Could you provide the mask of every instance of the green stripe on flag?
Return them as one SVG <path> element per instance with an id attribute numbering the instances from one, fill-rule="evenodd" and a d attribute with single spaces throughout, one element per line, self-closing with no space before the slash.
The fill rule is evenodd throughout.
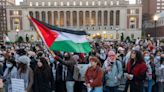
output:
<path id="1" fill-rule="evenodd" d="M 89 53 L 91 50 L 91 48 L 88 42 L 80 43 L 75 43 L 72 41 L 68 40 L 65 40 L 61 41 L 56 41 L 51 45 L 50 49 L 53 50 L 61 51 L 70 52 L 85 53 Z"/>

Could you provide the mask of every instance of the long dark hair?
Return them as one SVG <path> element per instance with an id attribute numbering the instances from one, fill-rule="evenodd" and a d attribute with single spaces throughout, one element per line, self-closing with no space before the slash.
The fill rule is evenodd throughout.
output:
<path id="1" fill-rule="evenodd" d="M 48 64 L 47 60 L 43 57 L 42 57 L 39 59 L 42 64 L 42 67 L 39 67 L 38 64 L 35 70 L 36 73 L 43 73 L 49 80 L 51 75 L 50 76 L 51 72 L 50 74 L 51 71 L 50 69 L 51 69 L 49 65 Z"/>
<path id="2" fill-rule="evenodd" d="M 135 59 L 136 63 L 140 63 L 144 62 L 143 56 L 141 52 L 136 50 L 134 50 L 130 53 L 135 53 L 136 55 Z M 134 62 L 133 61 L 135 60 L 131 58 L 131 57 L 130 55 L 130 61 Z"/>

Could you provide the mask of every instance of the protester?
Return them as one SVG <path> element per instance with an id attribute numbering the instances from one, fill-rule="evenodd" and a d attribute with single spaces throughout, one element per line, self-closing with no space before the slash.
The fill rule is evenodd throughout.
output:
<path id="1" fill-rule="evenodd" d="M 108 57 L 106 61 L 104 63 L 103 68 L 105 72 L 104 79 L 104 91 L 107 92 L 117 92 L 118 86 L 120 85 L 120 81 L 123 73 L 122 65 L 120 61 L 116 60 L 117 57 L 115 52 L 113 51 L 109 51 L 108 53 Z"/>
<path id="2" fill-rule="evenodd" d="M 6 64 L 7 68 L 6 68 L 3 76 L 3 80 L 5 83 L 5 92 L 12 92 L 11 80 L 12 78 L 16 78 L 17 76 L 17 70 L 16 63 L 14 58 L 10 58 L 12 59 L 7 60 Z"/>
<path id="3" fill-rule="evenodd" d="M 127 78 L 128 79 L 126 85 L 125 92 L 143 92 L 143 81 L 145 80 L 147 67 L 145 63 L 144 62 L 141 52 L 139 51 L 134 50 L 134 51 L 131 52 L 131 56 L 129 61 L 127 65 L 127 73 L 125 73 L 125 75 Z"/>
<path id="4" fill-rule="evenodd" d="M 33 78 L 34 78 L 33 75 L 34 75 L 32 70 L 29 66 L 30 58 L 25 55 L 21 56 L 18 58 L 18 70 L 17 77 L 15 78 L 21 79 L 25 80 L 24 81 L 25 92 L 32 92 Z"/>
<path id="5" fill-rule="evenodd" d="M 164 57 L 161 58 L 161 63 L 159 68 L 157 68 L 157 73 L 156 71 L 157 78 L 158 88 L 159 86 L 158 92 L 164 92 Z"/>
<path id="6" fill-rule="evenodd" d="M 144 82 L 144 92 L 152 92 L 152 87 L 153 83 L 152 76 L 152 68 L 150 64 L 150 53 L 149 52 L 145 52 L 144 55 L 144 60 L 147 66 L 146 77 L 145 81 Z"/>
<path id="7" fill-rule="evenodd" d="M 96 57 L 92 57 L 88 60 L 90 61 L 90 66 L 87 70 L 85 76 L 85 85 L 87 86 L 88 92 L 103 92 L 103 87 L 102 89 L 103 84 L 102 79 L 103 81 L 103 71 L 100 66 L 101 66 L 99 59 Z"/>
<path id="8" fill-rule="evenodd" d="M 37 63 L 37 66 L 34 72 L 34 92 L 50 92 L 54 91 L 54 81 L 52 72 L 50 67 L 47 62 L 45 58 L 44 59 L 43 57 L 39 59 Z"/>

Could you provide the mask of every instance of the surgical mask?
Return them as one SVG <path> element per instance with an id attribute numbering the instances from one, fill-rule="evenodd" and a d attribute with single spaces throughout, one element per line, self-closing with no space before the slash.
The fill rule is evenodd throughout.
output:
<path id="1" fill-rule="evenodd" d="M 106 52 L 103 50 L 100 51 L 101 55 L 102 54 Z"/>
<path id="2" fill-rule="evenodd" d="M 6 64 L 7 68 L 10 68 L 14 65 L 11 64 Z"/>
<path id="3" fill-rule="evenodd" d="M 54 58 L 50 56 L 49 59 L 50 59 L 50 63 L 54 63 Z"/>
<path id="4" fill-rule="evenodd" d="M 149 61 L 150 60 L 150 56 L 145 56 L 144 59 L 145 61 Z"/>
<path id="5" fill-rule="evenodd" d="M 161 57 L 160 56 L 156 56 L 156 59 L 160 61 Z"/>

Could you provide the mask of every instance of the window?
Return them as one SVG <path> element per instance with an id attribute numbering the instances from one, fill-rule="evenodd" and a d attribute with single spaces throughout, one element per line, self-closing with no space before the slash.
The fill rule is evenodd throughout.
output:
<path id="1" fill-rule="evenodd" d="M 42 2 L 42 6 L 45 6 L 45 2 Z"/>
<path id="2" fill-rule="evenodd" d="M 101 1 L 98 1 L 98 5 L 100 6 L 101 5 Z"/>
<path id="3" fill-rule="evenodd" d="M 38 2 L 36 2 L 36 6 L 40 5 L 38 3 Z"/>
<path id="4" fill-rule="evenodd" d="M 82 2 L 80 0 L 80 6 L 82 6 Z"/>
<path id="5" fill-rule="evenodd" d="M 57 6 L 57 2 L 54 2 L 54 6 Z"/>
<path id="6" fill-rule="evenodd" d="M 113 1 L 111 1 L 111 5 L 113 5 Z"/>
<path id="7" fill-rule="evenodd" d="M 18 15 L 20 13 L 18 11 L 14 11 L 14 15 Z"/>
<path id="8" fill-rule="evenodd" d="M 69 4 L 71 3 L 67 2 L 67 6 L 71 5 Z"/>
<path id="9" fill-rule="evenodd" d="M 48 2 L 48 6 L 51 6 L 51 2 Z"/>
<path id="10" fill-rule="evenodd" d="M 157 5 L 160 5 L 160 3 L 157 3 Z"/>
<path id="11" fill-rule="evenodd" d="M 135 14 L 135 10 L 133 9 L 131 9 L 130 12 L 130 14 Z"/>
<path id="12" fill-rule="evenodd" d="M 105 1 L 104 3 L 105 7 L 107 5 L 107 1 Z"/>
<path id="13" fill-rule="evenodd" d="M 157 7 L 157 9 L 160 9 L 160 7 Z"/>
<path id="14" fill-rule="evenodd" d="M 62 5 L 60 6 L 63 6 L 63 2 L 59 3 Z"/>
<path id="15" fill-rule="evenodd" d="M 74 0 L 73 5 L 76 6 L 76 2 Z"/>
<path id="16" fill-rule="evenodd" d="M 30 6 L 32 6 L 32 2 L 30 2 Z"/>
<path id="17" fill-rule="evenodd" d="M 164 5 L 164 3 L 161 4 Z"/>
<path id="18" fill-rule="evenodd" d="M 95 4 L 94 0 L 92 3 L 92 6 L 96 5 Z"/>
<path id="19" fill-rule="evenodd" d="M 88 6 L 88 0 L 86 3 L 86 6 Z"/>
<path id="20" fill-rule="evenodd" d="M 119 5 L 119 1 L 118 0 L 116 4 Z"/>

